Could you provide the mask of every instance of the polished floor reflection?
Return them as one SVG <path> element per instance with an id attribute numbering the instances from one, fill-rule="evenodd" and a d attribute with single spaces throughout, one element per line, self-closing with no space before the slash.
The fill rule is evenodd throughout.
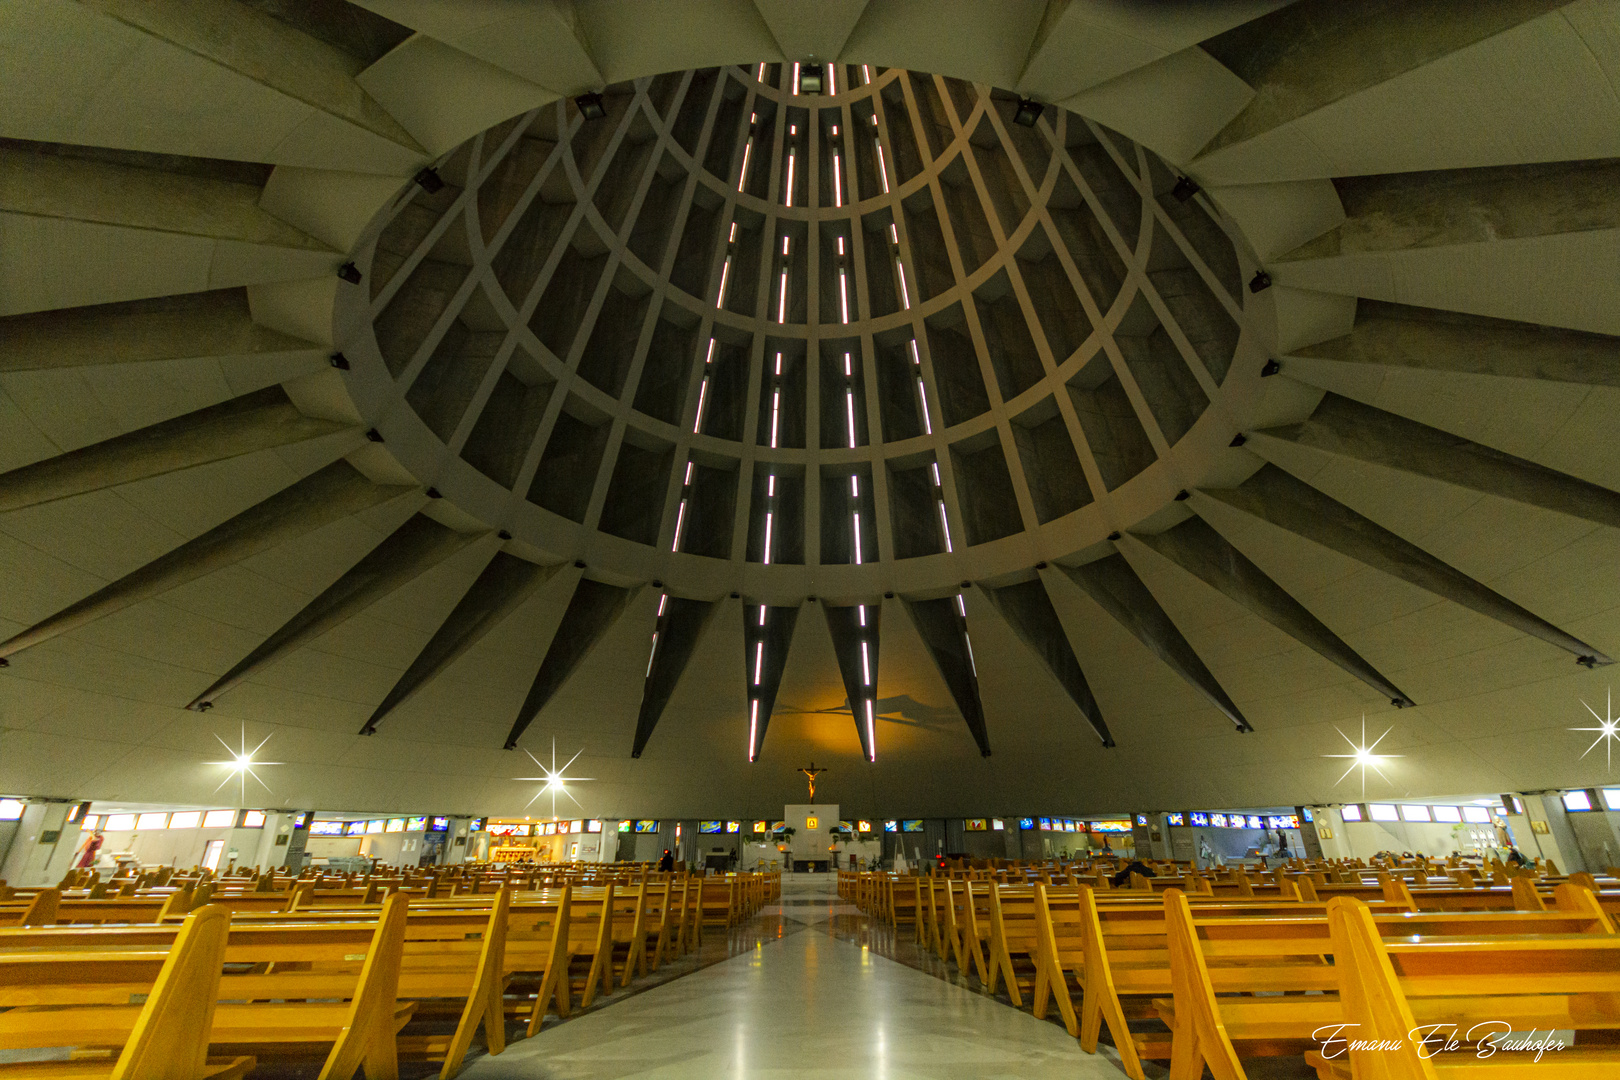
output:
<path id="1" fill-rule="evenodd" d="M 469 1080 L 618 1078 L 803 1077 L 966 1078 L 1001 1077 L 1117 1080 L 1123 1075 L 1107 1057 L 1084 1054 L 1061 1027 L 1037 1020 L 996 1000 L 886 958 L 842 933 L 859 914 L 832 895 L 833 881 L 824 877 L 788 882 L 780 905 L 769 906 L 746 930 L 753 945 L 739 955 L 519 1041 L 498 1056 L 478 1059 L 462 1075 Z"/>

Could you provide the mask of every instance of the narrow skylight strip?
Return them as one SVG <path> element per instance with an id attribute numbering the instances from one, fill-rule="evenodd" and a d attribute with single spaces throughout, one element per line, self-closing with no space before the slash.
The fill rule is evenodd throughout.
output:
<path id="1" fill-rule="evenodd" d="M 644 677 L 649 677 L 656 653 L 658 638 L 658 633 L 655 631 L 652 636 L 651 643 L 651 649 L 646 672 Z"/>
<path id="2" fill-rule="evenodd" d="M 937 461 L 931 463 L 931 467 L 933 480 L 937 488 L 942 487 L 939 470 Z"/>
<path id="3" fill-rule="evenodd" d="M 664 614 L 667 606 L 668 594 L 666 593 L 661 595 L 657 616 L 661 618 Z"/>
<path id="4" fill-rule="evenodd" d="M 905 273 L 903 263 L 897 259 L 895 264 L 898 272 L 903 307 L 908 310 L 910 306 L 909 299 L 909 292 Z"/>
<path id="5" fill-rule="evenodd" d="M 759 608 L 758 623 L 759 626 L 764 626 L 766 621 L 767 609 L 766 605 L 761 604 Z"/>
<path id="6" fill-rule="evenodd" d="M 771 562 L 772 534 L 773 516 L 772 512 L 767 511 L 765 518 L 764 548 L 763 563 L 768 566 Z"/>
<path id="7" fill-rule="evenodd" d="M 792 86 L 791 91 L 793 96 L 798 96 L 799 92 L 800 70 L 801 66 L 800 63 L 795 63 L 793 67 L 792 78 Z"/>
<path id="8" fill-rule="evenodd" d="M 715 338 L 711 337 L 707 349 L 705 363 L 707 365 L 712 363 L 716 344 Z"/>
<path id="9" fill-rule="evenodd" d="M 835 151 L 833 155 L 834 189 L 835 207 L 842 207 L 842 191 L 841 156 Z"/>
<path id="10" fill-rule="evenodd" d="M 699 434 L 703 422 L 706 399 L 706 392 L 709 380 L 707 375 L 702 380 L 700 387 L 700 395 L 698 401 L 693 432 Z"/>
<path id="11" fill-rule="evenodd" d="M 828 64 L 826 70 L 828 91 L 829 95 L 836 95 L 835 74 L 835 65 Z"/>
<path id="12" fill-rule="evenodd" d="M 877 142 L 877 155 L 880 172 L 880 178 L 883 192 L 887 194 L 890 190 L 889 181 L 887 176 L 887 172 L 885 158 L 881 142 Z"/>
<path id="13" fill-rule="evenodd" d="M 852 450 L 857 447 L 856 438 L 855 416 L 853 405 L 853 390 L 846 390 L 846 407 L 849 445 Z"/>
<path id="14" fill-rule="evenodd" d="M 763 81 L 765 73 L 766 65 L 763 61 L 758 66 L 756 74 L 756 81 Z"/>
<path id="15" fill-rule="evenodd" d="M 965 600 L 963 594 L 958 593 L 956 599 L 959 613 L 964 619 L 966 615 L 965 606 Z"/>
<path id="16" fill-rule="evenodd" d="M 852 498 L 858 498 L 859 494 L 858 475 L 852 474 L 851 479 L 851 494 Z"/>
<path id="17" fill-rule="evenodd" d="M 784 205 L 790 208 L 793 204 L 793 185 L 795 165 L 795 152 L 791 148 L 789 151 L 786 175 L 785 200 Z"/>
<path id="18" fill-rule="evenodd" d="M 694 472 L 695 462 L 689 461 L 687 466 L 683 483 L 689 486 L 692 482 Z"/>
<path id="19" fill-rule="evenodd" d="M 777 449 L 779 428 L 779 413 L 780 391 L 773 391 L 772 413 L 770 447 Z"/>
<path id="20" fill-rule="evenodd" d="M 763 657 L 763 641 L 756 642 L 756 653 L 753 676 L 753 684 L 757 686 L 761 681 Z"/>
<path id="21" fill-rule="evenodd" d="M 890 233 L 891 231 L 891 241 L 894 245 L 898 246 L 899 243 L 896 222 L 891 222 Z"/>
<path id="22" fill-rule="evenodd" d="M 864 77 L 864 83 L 869 85 L 871 82 L 871 75 L 869 65 L 863 64 L 861 69 Z"/>
<path id="23" fill-rule="evenodd" d="M 725 297 L 732 257 L 727 255 L 723 263 L 722 271 L 716 303 L 718 307 L 724 307 Z"/>
<path id="24" fill-rule="evenodd" d="M 845 269 L 840 266 L 839 271 L 840 310 L 842 323 L 849 324 L 849 314 L 847 276 Z"/>
<path id="25" fill-rule="evenodd" d="M 919 400 L 921 404 L 923 422 L 925 427 L 925 434 L 931 434 L 931 420 L 928 407 L 926 390 L 922 381 L 918 380 L 917 384 L 919 392 Z"/>
<path id="26" fill-rule="evenodd" d="M 852 355 L 849 351 L 844 354 L 844 374 L 847 379 L 852 376 Z"/>
<path id="27" fill-rule="evenodd" d="M 779 378 L 782 374 L 783 362 L 783 353 L 778 351 L 775 355 L 775 361 L 774 372 Z"/>
<path id="28" fill-rule="evenodd" d="M 748 760 L 751 762 L 755 760 L 759 702 L 757 698 L 751 702 L 751 713 L 748 755 Z"/>
<path id="29" fill-rule="evenodd" d="M 778 324 L 785 324 L 785 310 L 787 299 L 788 269 L 784 267 L 780 273 L 778 316 Z"/>
<path id="30" fill-rule="evenodd" d="M 679 550 L 684 524 L 684 516 L 687 505 L 687 500 L 683 498 L 679 505 L 677 521 L 672 547 L 672 551 L 678 552 Z"/>
<path id="31" fill-rule="evenodd" d="M 974 657 L 969 634 L 964 629 L 963 636 L 970 660 L 970 668 L 974 677 L 976 678 L 976 662 Z"/>
<path id="32" fill-rule="evenodd" d="M 872 680 L 868 644 L 864 639 L 860 643 L 863 674 L 863 684 L 867 686 L 872 686 Z"/>
<path id="33" fill-rule="evenodd" d="M 914 365 L 920 366 L 920 356 L 917 344 L 915 337 L 908 342 Z"/>
<path id="34" fill-rule="evenodd" d="M 860 520 L 860 515 L 857 510 L 853 515 L 854 561 L 857 566 L 863 563 L 861 539 Z"/>
<path id="35" fill-rule="evenodd" d="M 728 243 L 735 243 L 737 236 L 738 223 L 734 220 L 731 224 L 729 234 Z"/>
<path id="36" fill-rule="evenodd" d="M 745 150 L 740 172 L 738 190 L 739 192 L 743 192 L 746 182 L 750 162 L 753 139 L 751 135 L 745 145 Z"/>
<path id="37" fill-rule="evenodd" d="M 869 750 L 869 761 L 875 762 L 874 702 L 869 699 L 865 702 L 866 710 L 867 743 Z"/>
<path id="38" fill-rule="evenodd" d="M 768 476 L 768 488 L 767 493 L 768 497 L 774 497 L 775 493 L 775 477 L 773 473 Z"/>
<path id="39" fill-rule="evenodd" d="M 945 505 L 943 501 L 938 501 L 938 505 L 942 526 L 946 548 L 948 553 L 953 552 L 953 548 Z"/>

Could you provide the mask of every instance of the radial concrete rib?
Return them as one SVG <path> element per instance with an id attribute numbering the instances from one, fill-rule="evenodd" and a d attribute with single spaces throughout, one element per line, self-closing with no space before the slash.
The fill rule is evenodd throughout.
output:
<path id="1" fill-rule="evenodd" d="M 144 362 L 182 358 L 255 356 L 269 361 L 279 355 L 320 350 L 320 345 L 253 323 L 245 286 L 164 297 L 44 311 L 0 318 L 0 373 Z"/>
<path id="2" fill-rule="evenodd" d="M 875 760 L 875 716 L 879 655 L 879 605 L 836 607 L 823 603 L 823 609 L 864 757 L 869 761 Z"/>
<path id="3" fill-rule="evenodd" d="M 1613 661 L 1590 645 L 1561 630 L 1381 526 L 1354 511 L 1274 465 L 1267 465 L 1236 489 L 1200 489 L 1203 494 L 1473 610 L 1572 653 L 1585 664 L 1607 664 Z"/>
<path id="4" fill-rule="evenodd" d="M 799 607 L 765 607 L 764 624 L 760 622 L 760 605 L 743 605 L 745 641 L 745 677 L 748 688 L 750 716 L 749 761 L 756 760 L 761 752 L 782 679 L 799 611 Z"/>
<path id="5" fill-rule="evenodd" d="M 418 512 L 409 519 L 187 706 L 193 710 L 212 703 L 221 695 L 340 624 L 459 551 L 480 534 L 458 532 Z"/>
<path id="6" fill-rule="evenodd" d="M 657 620 L 649 666 L 644 682 L 644 691 L 639 710 L 631 757 L 640 757 L 692 656 L 717 606 L 714 602 L 669 597 L 662 614 Z"/>
<path id="7" fill-rule="evenodd" d="M 0 513 L 15 510 L 263 450 L 304 441 L 339 431 L 350 425 L 302 415 L 279 384 L 11 471 L 0 475 Z"/>
<path id="8" fill-rule="evenodd" d="M 1504 0 L 1488 5 L 1457 4 L 1447 0 L 1378 0 L 1370 4 L 1345 4 L 1337 0 L 1302 0 L 1201 43 L 1201 47 L 1257 90 L 1256 98 L 1209 143 L 1203 155 L 1254 137 L 1563 6 L 1565 0 Z"/>
<path id="9" fill-rule="evenodd" d="M 498 550 L 478 578 L 361 728 L 360 734 L 373 734 L 382 719 L 407 701 L 519 607 L 564 564 L 540 565 Z"/>
<path id="10" fill-rule="evenodd" d="M 521 735 L 628 605 L 634 590 L 581 578 L 572 597 L 505 743 L 505 749 L 515 749 Z"/>
<path id="11" fill-rule="evenodd" d="M 1620 160 L 1604 159 L 1343 177 L 1333 181 L 1347 216 L 1337 227 L 1272 261 L 1277 263 L 1377 252 L 1406 251 L 1431 247 L 1492 243 L 1515 239 L 1620 228 L 1620 207 L 1611 195 L 1620 180 Z"/>
<path id="12" fill-rule="evenodd" d="M 1388 467 L 1613 527 L 1620 527 L 1620 494 L 1589 482 L 1330 392 L 1305 422 L 1250 433 L 1249 448 L 1267 458 L 1271 443 L 1288 443 Z"/>
<path id="13" fill-rule="evenodd" d="M 322 127 L 340 129 L 331 137 L 341 137 L 341 127 L 334 120 L 353 125 L 398 145 L 425 153 L 408 132 L 354 81 L 364 65 L 361 60 L 283 21 L 246 4 L 209 4 L 203 17 L 189 0 L 89 0 L 88 5 L 119 21 L 317 109 L 329 118 Z"/>
<path id="14" fill-rule="evenodd" d="M 949 690 L 983 757 L 991 756 L 986 723 L 965 619 L 958 610 L 955 596 L 903 603 L 934 663 Z"/>
<path id="15" fill-rule="evenodd" d="M 1077 567 L 1062 567 L 1065 573 L 1112 617 L 1157 655 L 1160 659 L 1232 721 L 1240 732 L 1253 731 L 1252 727 L 1133 569 L 1123 554 L 1117 553 Z"/>
<path id="16" fill-rule="evenodd" d="M 0 658 L 10 655 L 311 532 L 320 527 L 386 501 L 412 488 L 374 484 L 346 461 L 340 460 L 322 469 L 0 644 Z"/>
<path id="17" fill-rule="evenodd" d="M 1348 335 L 1291 351 L 1290 357 L 1503 377 L 1620 387 L 1620 339 L 1606 335 L 1360 298 L 1357 302 L 1354 329 Z"/>
<path id="18" fill-rule="evenodd" d="M 1156 552 L 1378 691 L 1398 706 L 1412 704 L 1411 698 L 1398 688 L 1201 518 L 1193 517 L 1164 532 L 1152 535 L 1125 534 L 1119 542 L 1130 550 L 1141 545 Z"/>
<path id="19" fill-rule="evenodd" d="M 1074 702 L 1101 739 L 1104 747 L 1114 747 L 1115 743 L 1068 639 L 1043 582 L 1037 578 L 1019 584 L 997 588 L 980 586 L 1019 637 L 1039 658 Z"/>

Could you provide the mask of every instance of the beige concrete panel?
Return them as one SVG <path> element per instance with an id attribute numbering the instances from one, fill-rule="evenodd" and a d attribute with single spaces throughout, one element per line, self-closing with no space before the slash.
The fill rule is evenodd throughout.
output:
<path id="1" fill-rule="evenodd" d="M 334 276 L 341 259 L 337 254 L 323 251 L 300 251 L 252 245 L 230 240 L 216 240 L 213 245 L 208 278 L 208 287 L 217 288 L 305 279 L 322 280 Z"/>
<path id="2" fill-rule="evenodd" d="M 871 0 L 824 0 L 813 5 L 807 5 L 791 0 L 753 0 L 780 48 L 782 55 L 789 60 L 803 60 L 813 58 L 825 62 L 839 58 L 852 30 Z"/>
<path id="3" fill-rule="evenodd" d="M 1209 138 L 1242 109 L 1255 93 L 1248 85 L 1198 47 L 1185 49 L 1088 89 L 1061 102 L 1062 106 L 1129 135 L 1176 164 L 1190 162 Z"/>
<path id="4" fill-rule="evenodd" d="M 725 64 L 748 64 L 776 57 L 778 48 L 758 10 L 747 0 L 702 0 L 675 6 L 659 0 L 575 0 L 579 28 L 607 84 L 668 71 Z"/>
<path id="5" fill-rule="evenodd" d="M 1340 337 L 1351 332 L 1356 316 L 1355 297 L 1277 285 L 1270 291 L 1276 314 L 1276 350 L 1283 353 Z"/>
<path id="6" fill-rule="evenodd" d="M 589 52 L 572 5 L 564 0 L 461 0 L 451 5 L 432 0 L 356 0 L 366 8 L 524 78 L 569 95 L 600 87 L 604 81 Z"/>
<path id="7" fill-rule="evenodd" d="M 1337 191 L 1329 180 L 1308 180 L 1267 184 L 1219 186 L 1208 190 L 1208 195 L 1238 226 L 1262 262 L 1292 250 L 1342 224 L 1347 216 Z"/>
<path id="8" fill-rule="evenodd" d="M 1620 230 L 1596 230 L 1585 232 L 1504 240 L 1486 243 L 1345 256 L 1277 265 L 1273 275 L 1278 283 L 1303 288 L 1610 334 L 1620 334 Z"/>
<path id="9" fill-rule="evenodd" d="M 328 345 L 333 344 L 332 307 L 341 282 L 333 274 L 322 278 L 254 284 L 248 287 L 247 294 L 254 323 L 278 332 L 299 338 Z"/>
<path id="10" fill-rule="evenodd" d="M 967 0 L 887 0 L 869 6 L 847 40 L 841 60 L 904 67 L 1009 88 L 1018 82 L 1040 25 L 1045 5 L 1035 0 L 1010 0 L 992 5 Z"/>
<path id="11" fill-rule="evenodd" d="M 351 251 L 363 230 L 400 190 L 400 180 L 390 177 L 280 165 L 273 171 L 259 198 L 259 207 L 339 252 Z"/>
<path id="12" fill-rule="evenodd" d="M 285 165 L 341 171 L 369 172 L 385 176 L 402 177 L 411 175 L 426 163 L 430 155 L 418 146 L 403 146 L 317 109 L 306 109 L 302 119 L 272 146 L 264 156 L 264 160 Z"/>
<path id="13" fill-rule="evenodd" d="M 8 213 L 0 215 L 0 316 L 207 290 L 215 241 L 202 237 Z"/>
<path id="14" fill-rule="evenodd" d="M 556 99 L 559 94 L 419 33 L 360 74 L 357 81 L 380 102 L 435 156 L 446 153 L 483 129 Z"/>

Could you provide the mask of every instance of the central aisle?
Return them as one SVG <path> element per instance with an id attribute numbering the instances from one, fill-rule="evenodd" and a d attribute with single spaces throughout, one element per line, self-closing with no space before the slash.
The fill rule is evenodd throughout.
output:
<path id="1" fill-rule="evenodd" d="M 807 1077 L 959 1078 L 1000 1077 L 1118 1080 L 1124 1075 L 1104 1057 L 1084 1054 L 1062 1028 L 830 936 L 826 928 L 831 915 L 858 914 L 832 894 L 834 880 L 820 875 L 786 883 L 781 904 L 768 906 L 751 928 L 770 937 L 747 952 L 514 1043 L 501 1056 L 480 1058 L 462 1074 L 467 1080 L 616 1078 Z"/>

